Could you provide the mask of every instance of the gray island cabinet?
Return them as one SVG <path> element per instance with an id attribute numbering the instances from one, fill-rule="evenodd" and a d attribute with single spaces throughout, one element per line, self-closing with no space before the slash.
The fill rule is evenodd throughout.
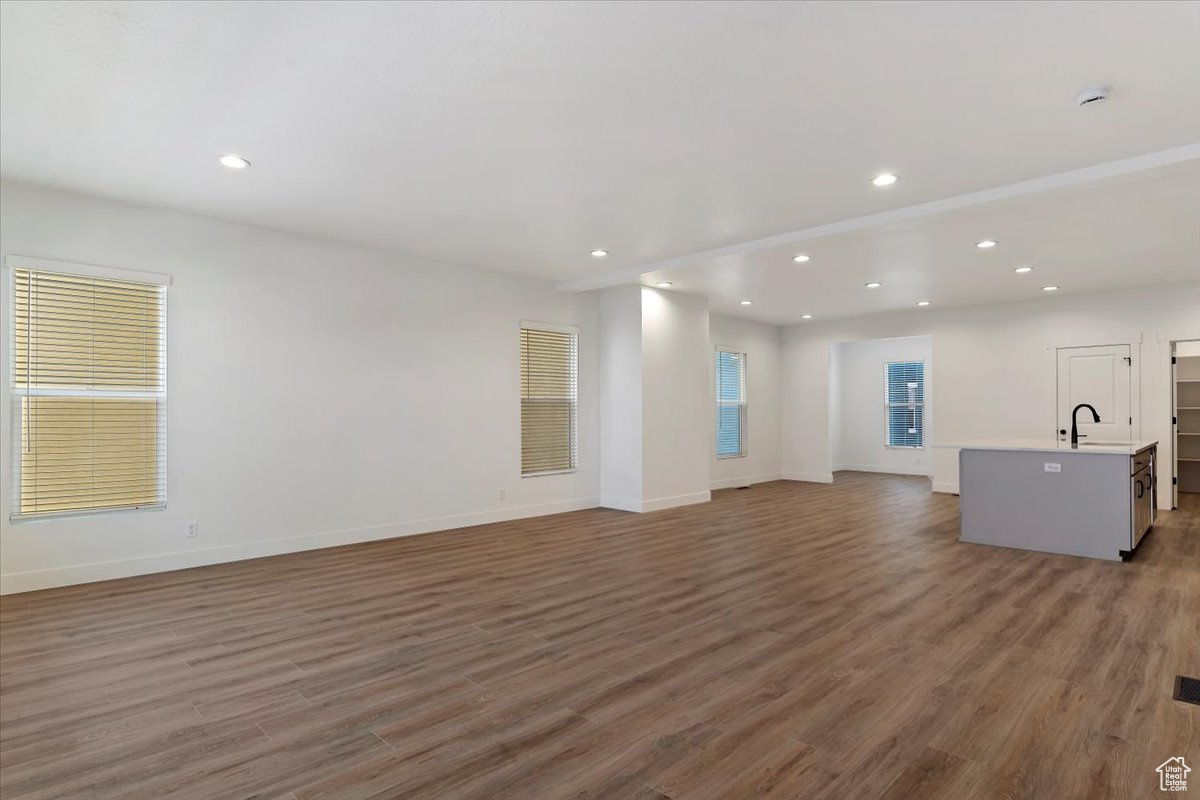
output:
<path id="1" fill-rule="evenodd" d="M 1112 560 L 1128 559 L 1153 523 L 1156 515 L 1156 441 L 1072 444 L 1054 439 L 996 439 L 946 445 L 959 448 L 960 477 L 961 541 L 966 542 Z"/>

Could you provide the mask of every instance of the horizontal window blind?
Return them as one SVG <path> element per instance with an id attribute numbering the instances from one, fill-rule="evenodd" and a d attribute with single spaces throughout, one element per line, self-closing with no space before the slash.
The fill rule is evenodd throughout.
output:
<path id="1" fill-rule="evenodd" d="M 717 441 L 716 452 L 718 457 L 729 457 L 744 456 L 746 452 L 746 354 L 738 352 L 717 349 L 716 354 L 716 419 Z"/>
<path id="2" fill-rule="evenodd" d="M 521 380 L 521 469 L 523 476 L 576 470 L 578 457 L 577 434 L 578 337 L 576 332 L 562 329 L 540 328 L 523 323 L 521 330 L 520 358 Z"/>
<path id="3" fill-rule="evenodd" d="M 887 446 L 892 447 L 923 447 L 924 419 L 924 363 L 919 361 L 890 362 L 885 365 L 885 383 L 887 426 Z"/>
<path id="4" fill-rule="evenodd" d="M 13 269 L 12 421 L 14 517 L 161 505 L 165 502 L 165 286 L 28 269 Z"/>

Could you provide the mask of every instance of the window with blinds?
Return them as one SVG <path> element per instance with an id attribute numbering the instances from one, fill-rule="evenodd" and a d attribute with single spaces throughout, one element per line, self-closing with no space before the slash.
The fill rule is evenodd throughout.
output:
<path id="1" fill-rule="evenodd" d="M 165 503 L 165 286 L 29 269 L 12 269 L 13 327 L 12 367 L 13 517 L 161 506 Z"/>
<path id="2" fill-rule="evenodd" d="M 887 446 L 899 448 L 923 448 L 924 420 L 924 363 L 919 361 L 891 362 L 885 364 L 885 398 L 887 421 Z"/>
<path id="3" fill-rule="evenodd" d="M 721 458 L 745 456 L 747 451 L 746 442 L 747 413 L 746 396 L 746 353 L 717 349 L 715 371 L 716 383 L 716 456 Z"/>
<path id="4" fill-rule="evenodd" d="M 577 468 L 578 452 L 577 386 L 578 376 L 578 331 L 569 327 L 522 323 L 520 334 L 521 406 L 521 472 L 524 477 L 572 471 Z"/>

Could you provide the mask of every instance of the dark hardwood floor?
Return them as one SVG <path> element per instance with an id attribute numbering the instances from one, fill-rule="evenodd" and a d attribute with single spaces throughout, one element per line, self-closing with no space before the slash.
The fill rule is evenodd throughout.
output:
<path id="1" fill-rule="evenodd" d="M 1176 673 L 1200 674 L 1200 496 L 1163 516 L 1132 562 L 1123 564 L 962 544 L 957 539 L 957 498 L 930 494 L 925 479 L 840 472 L 833 486 L 783 482 L 715 493 L 713 503 L 644 515 L 597 510 L 21 595 L 0 599 L 0 796 L 19 798 L 360 798 L 734 800 L 741 798 L 1035 798 L 1050 800 L 1159 797 L 1156 767 L 1173 755 L 1186 758 L 1200 797 L 1200 708 L 1170 699 Z"/>

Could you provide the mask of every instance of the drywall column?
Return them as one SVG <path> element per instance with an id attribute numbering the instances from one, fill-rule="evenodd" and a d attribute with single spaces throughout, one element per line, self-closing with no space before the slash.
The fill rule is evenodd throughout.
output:
<path id="1" fill-rule="evenodd" d="M 626 286 L 606 290 L 600 294 L 600 383 L 599 390 L 600 424 L 600 504 L 605 507 L 634 511 L 642 510 L 642 430 L 642 315 L 641 286 Z"/>
<path id="2" fill-rule="evenodd" d="M 709 382 L 711 351 L 707 297 L 642 287 L 643 510 L 647 511 L 708 501 L 710 497 L 710 452 L 714 445 L 714 408 L 713 389 Z"/>
<path id="3" fill-rule="evenodd" d="M 709 500 L 712 402 L 709 379 L 708 301 L 702 297 L 635 286 L 605 290 L 600 298 L 600 442 L 601 506 L 632 511 L 650 511 Z"/>

